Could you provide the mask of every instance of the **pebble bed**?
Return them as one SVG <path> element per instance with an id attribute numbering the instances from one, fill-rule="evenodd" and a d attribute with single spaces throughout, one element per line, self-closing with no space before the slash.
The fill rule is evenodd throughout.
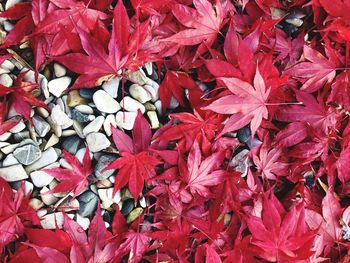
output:
<path id="1" fill-rule="evenodd" d="M 30 193 L 30 205 L 38 211 L 38 215 L 42 218 L 42 227 L 46 229 L 55 229 L 55 220 L 58 226 L 62 228 L 64 211 L 86 230 L 89 226 L 90 220 L 97 208 L 98 202 L 100 201 L 104 220 L 108 228 L 115 207 L 117 204 L 129 223 L 135 220 L 143 211 L 149 202 L 143 195 L 136 201 L 132 196 L 127 188 L 121 189 L 113 196 L 113 187 L 116 171 L 112 170 L 103 171 L 108 163 L 118 158 L 118 152 L 113 143 L 111 135 L 111 126 L 118 127 L 126 132 L 132 130 L 138 109 L 149 119 L 152 129 L 160 128 L 161 104 L 158 94 L 159 84 L 157 74 L 151 62 L 138 71 L 125 75 L 124 92 L 122 92 L 122 79 L 117 77 L 104 82 L 101 86 L 91 89 L 82 89 L 70 90 L 74 75 L 61 65 L 55 62 L 44 70 L 45 75 L 40 74 L 36 82 L 33 70 L 26 68 L 11 57 L 0 66 L 0 84 L 11 87 L 19 73 L 26 72 L 24 81 L 38 83 L 40 88 L 35 91 L 37 96 L 47 104 L 50 111 L 39 107 L 31 109 L 31 118 L 33 125 L 23 119 L 9 131 L 0 136 L 0 176 L 10 183 L 14 190 L 18 189 L 24 181 L 26 193 Z M 64 149 L 74 155 L 82 162 L 87 145 L 89 149 L 94 171 L 89 178 L 91 183 L 82 194 L 73 199 L 73 193 L 46 193 L 57 185 L 58 181 L 42 170 L 56 167 L 71 168 L 61 154 Z M 11 107 L 8 114 L 8 119 L 19 118 L 17 112 Z M 178 102 L 173 98 L 170 108 L 174 109 L 178 106 Z"/>

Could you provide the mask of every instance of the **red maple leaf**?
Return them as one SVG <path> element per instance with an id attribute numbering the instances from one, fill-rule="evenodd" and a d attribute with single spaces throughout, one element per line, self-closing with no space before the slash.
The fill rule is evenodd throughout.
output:
<path id="1" fill-rule="evenodd" d="M 14 83 L 14 85 L 10 88 L 0 85 L 0 96 L 4 96 L 9 95 L 10 97 L 10 102 L 14 109 L 31 123 L 33 122 L 30 117 L 30 113 L 32 106 L 41 107 L 48 109 L 48 106 L 42 101 L 38 99 L 32 94 L 30 92 L 37 88 L 39 84 L 28 82 L 24 82 L 23 79 L 26 73 L 25 71 L 17 76 L 17 78 Z"/>
<path id="2" fill-rule="evenodd" d="M 223 152 L 217 152 L 202 160 L 202 157 L 198 142 L 194 141 L 187 160 L 187 165 L 180 154 L 179 161 L 179 172 L 182 179 L 186 185 L 186 188 L 189 189 L 192 194 L 198 194 L 205 197 L 209 196 L 210 192 L 208 187 L 220 184 L 224 179 L 225 171 L 220 169 L 220 166 L 225 156 Z"/>
<path id="3" fill-rule="evenodd" d="M 16 24 L 9 34 L 7 34 L 5 39 L 1 46 L 1 48 L 7 47 L 13 45 L 19 44 L 25 37 L 30 34 L 34 27 L 34 24 L 31 13 L 32 9 L 32 3 L 28 2 L 22 2 L 18 3 L 0 14 L 0 17 L 9 19 L 14 20 L 18 20 Z M 36 0 L 32 2 L 37 2 Z"/>
<path id="4" fill-rule="evenodd" d="M 34 209 L 28 205 L 30 194 L 25 195 L 24 190 L 24 186 L 23 182 L 15 194 L 6 181 L 0 176 L 0 241 L 0 251 L 10 242 L 15 240 L 24 234 L 24 230 L 26 225 L 38 225 L 40 221 Z"/>
<path id="5" fill-rule="evenodd" d="M 261 123 L 263 118 L 267 120 L 268 116 L 267 101 L 269 96 L 270 90 L 265 88 L 265 84 L 257 66 L 254 81 L 254 87 L 249 83 L 237 78 L 217 78 L 224 83 L 232 94 L 226 95 L 214 101 L 208 106 L 204 107 L 204 109 L 211 110 L 218 113 L 225 114 L 233 114 L 229 119 L 220 135 L 230 131 L 234 131 L 239 129 L 250 123 L 252 137 L 255 134 Z"/>
<path id="6" fill-rule="evenodd" d="M 224 18 L 225 16 L 221 1 L 216 0 L 215 9 L 213 6 L 208 0 L 194 0 L 193 2 L 195 9 L 189 7 L 181 4 L 174 4 L 172 7 L 172 12 L 179 22 L 187 28 L 163 40 L 182 45 L 188 45 L 192 46 L 197 44 L 201 44 L 197 52 L 201 53 L 213 44 L 213 42 L 217 39 L 217 35 L 223 25 Z"/>
<path id="7" fill-rule="evenodd" d="M 151 128 L 149 124 L 140 111 L 138 111 L 133 130 L 133 140 L 127 135 L 121 131 L 113 127 L 112 128 L 113 140 L 121 156 L 114 161 L 110 163 L 106 169 L 119 169 L 114 185 L 114 192 L 125 186 L 127 183 L 131 193 L 134 197 L 136 199 L 142 191 L 144 185 L 144 181 L 148 180 L 156 175 L 155 166 L 163 163 L 151 153 L 148 149 L 151 142 L 152 135 Z"/>
<path id="8" fill-rule="evenodd" d="M 73 192 L 73 195 L 76 196 L 83 192 L 89 184 L 89 177 L 92 173 L 92 169 L 89 149 L 86 146 L 85 153 L 81 164 L 77 157 L 71 154 L 67 151 L 63 149 L 63 155 L 65 159 L 71 167 L 71 169 L 54 168 L 48 169 L 43 169 L 42 171 L 46 172 L 60 181 L 58 185 L 49 192 L 54 193 Z"/>
<path id="9" fill-rule="evenodd" d="M 332 190 L 328 190 L 326 195 L 322 201 L 322 214 L 319 213 L 313 210 L 307 209 L 306 212 L 305 221 L 310 228 L 318 231 L 319 237 L 317 242 L 321 247 L 317 249 L 322 252 L 323 250 L 326 256 L 334 244 L 342 239 L 342 231 L 340 223 L 341 213 L 342 215 L 342 209 Z"/>
<path id="10" fill-rule="evenodd" d="M 252 239 L 251 244 L 255 245 L 257 250 L 257 255 L 268 261 L 281 261 L 288 262 L 306 259 L 314 253 L 311 250 L 316 233 L 313 231 L 307 230 L 304 219 L 305 215 L 304 208 L 302 203 L 294 206 L 286 213 L 281 209 L 281 205 L 276 197 L 270 197 L 265 193 L 262 204 L 263 206 L 261 217 L 250 215 L 246 218 L 247 225 L 252 235 Z"/>
<path id="11" fill-rule="evenodd" d="M 269 138 L 264 138 L 264 142 L 260 147 L 259 151 L 259 155 L 253 155 L 253 159 L 254 163 L 257 167 L 258 172 L 265 178 L 272 180 L 276 180 L 276 176 L 288 176 L 288 163 L 281 161 L 281 157 L 283 156 L 283 150 L 279 147 L 275 147 L 271 149 L 271 142 Z"/>
<path id="12" fill-rule="evenodd" d="M 48 262 L 57 262 L 68 263 L 70 262 L 68 258 L 62 253 L 56 249 L 48 247 L 43 247 L 28 243 L 23 243 L 30 247 L 34 249 L 39 258 Z"/>
<path id="13" fill-rule="evenodd" d="M 329 60 L 325 57 L 318 51 L 310 47 L 305 45 L 303 54 L 306 61 L 299 63 L 284 71 L 284 73 L 295 77 L 303 83 L 301 90 L 311 93 L 316 91 L 320 89 L 324 84 L 329 83 L 333 80 L 336 74 L 336 68 L 339 63 L 333 51 L 329 49 L 327 55 L 328 53 Z"/>
<path id="14" fill-rule="evenodd" d="M 200 145 L 203 152 L 207 156 L 210 152 L 212 147 L 211 143 L 223 126 L 222 122 L 224 121 L 225 117 L 221 115 L 208 111 L 203 111 L 194 109 L 194 114 L 186 113 L 179 113 L 171 114 L 170 117 L 181 123 L 175 125 L 171 127 L 164 133 L 158 138 L 161 140 L 165 140 L 170 141 L 175 140 L 179 140 L 178 147 L 185 151 L 189 150 L 195 140 L 197 140 Z"/>
<path id="15" fill-rule="evenodd" d="M 127 254 L 129 254 L 128 262 L 132 263 L 136 263 L 138 262 L 142 259 L 142 255 L 146 252 L 149 246 L 151 240 L 149 236 L 147 234 L 138 232 L 130 231 L 125 234 L 125 236 L 126 240 L 121 244 L 116 252 L 115 251 L 117 259 Z"/>
<path id="16" fill-rule="evenodd" d="M 7 112 L 7 104 L 5 96 L 2 102 L 0 102 L 0 135 L 1 135 L 8 131 L 19 123 L 20 119 L 10 120 L 6 120 Z"/>
<path id="17" fill-rule="evenodd" d="M 116 243 L 112 242 L 112 235 L 106 228 L 105 223 L 101 215 L 101 209 L 99 204 L 94 217 L 91 222 L 88 232 L 88 235 L 84 232 L 79 224 L 65 215 L 64 224 L 64 229 L 70 237 L 73 243 L 70 254 L 70 260 L 73 262 L 111 262 L 114 256 L 115 251 L 117 248 Z"/>
<path id="18" fill-rule="evenodd" d="M 167 109 L 170 103 L 172 96 L 174 96 L 181 106 L 186 107 L 185 96 L 185 89 L 188 89 L 189 100 L 193 106 L 198 105 L 203 94 L 195 82 L 191 79 L 189 75 L 183 72 L 178 71 L 174 71 L 168 70 L 159 88 L 159 93 L 160 99 L 162 103 L 162 108 L 164 112 Z"/>
<path id="19" fill-rule="evenodd" d="M 338 104 L 345 109 L 345 110 L 350 111 L 350 73 L 348 70 L 343 72 L 338 75 L 337 76 L 333 82 L 331 88 L 331 92 L 327 100 L 327 102 L 337 103 Z"/>
<path id="20" fill-rule="evenodd" d="M 86 54 L 80 53 L 69 53 L 62 56 L 54 57 L 54 59 L 80 75 L 72 88 L 77 88 L 82 87 L 89 88 L 98 86 L 104 81 L 121 74 L 123 69 L 128 68 L 132 70 L 138 69 L 149 57 L 151 51 L 142 49 L 143 45 L 146 40 L 149 22 L 147 20 L 138 24 L 138 28 L 133 35 L 131 29 L 130 20 L 122 0 L 118 2 L 113 13 L 113 22 L 112 33 L 109 40 L 107 50 L 104 43 L 99 39 L 91 35 L 78 25 L 75 26 L 80 38 L 82 46 Z"/>
<path id="21" fill-rule="evenodd" d="M 337 124 L 340 117 L 341 119 L 341 112 L 334 108 L 325 104 L 322 97 L 318 96 L 316 101 L 314 96 L 305 92 L 296 91 L 296 97 L 298 101 L 302 103 L 302 105 L 292 105 L 280 108 L 276 115 L 276 119 L 281 121 L 296 122 L 302 122 L 310 124 L 313 128 L 323 131 L 326 135 L 332 130 L 336 130 Z"/>

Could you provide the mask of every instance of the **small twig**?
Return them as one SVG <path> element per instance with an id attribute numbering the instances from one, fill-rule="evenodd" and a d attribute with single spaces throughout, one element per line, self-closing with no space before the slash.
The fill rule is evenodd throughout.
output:
<path id="1" fill-rule="evenodd" d="M 34 71 L 33 67 L 24 59 L 16 52 L 13 50 L 9 48 L 7 50 L 8 53 L 13 54 L 13 58 L 18 62 L 24 67 L 28 68 Z"/>

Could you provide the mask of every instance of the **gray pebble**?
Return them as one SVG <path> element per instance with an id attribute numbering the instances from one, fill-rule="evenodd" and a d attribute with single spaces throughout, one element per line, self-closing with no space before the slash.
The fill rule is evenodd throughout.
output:
<path id="1" fill-rule="evenodd" d="M 14 150 L 13 154 L 14 156 L 21 164 L 28 165 L 32 164 L 40 158 L 42 153 L 41 152 L 40 148 L 31 140 L 25 140 L 20 143 L 18 147 Z"/>
<path id="2" fill-rule="evenodd" d="M 98 201 L 98 196 L 94 193 L 91 191 L 87 191 L 85 192 L 79 196 L 77 198 L 79 202 L 80 206 L 78 213 L 80 215 L 84 217 L 87 217 L 93 214 L 94 211 L 96 210 Z"/>
<path id="3" fill-rule="evenodd" d="M 63 148 L 69 152 L 74 155 L 78 150 L 79 147 L 81 143 L 81 140 L 79 136 L 70 136 L 63 141 L 62 146 Z"/>
<path id="4" fill-rule="evenodd" d="M 93 95 L 95 91 L 94 89 L 80 89 L 79 91 L 79 95 L 84 98 L 87 99 L 92 99 Z"/>
<path id="5" fill-rule="evenodd" d="M 34 126 L 36 131 L 40 137 L 45 137 L 48 132 L 49 132 L 51 127 L 50 126 L 42 117 L 36 115 L 32 118 L 33 124 Z"/>
<path id="6" fill-rule="evenodd" d="M 91 121 L 95 119 L 95 116 L 94 115 L 90 115 L 82 113 L 79 111 L 75 109 L 72 109 L 71 114 L 72 119 L 76 120 L 77 121 L 82 123 L 86 123 Z"/>
<path id="7" fill-rule="evenodd" d="M 102 172 L 108 165 L 108 163 L 113 161 L 118 157 L 111 155 L 102 155 L 98 160 L 98 161 L 95 167 L 95 174 L 96 178 L 100 180 L 105 179 L 112 175 L 115 171 L 116 170 L 107 170 L 103 172 Z"/>
<path id="8" fill-rule="evenodd" d="M 134 206 L 134 199 L 128 199 L 124 201 L 123 204 L 121 211 L 124 216 L 126 216 L 133 210 Z"/>

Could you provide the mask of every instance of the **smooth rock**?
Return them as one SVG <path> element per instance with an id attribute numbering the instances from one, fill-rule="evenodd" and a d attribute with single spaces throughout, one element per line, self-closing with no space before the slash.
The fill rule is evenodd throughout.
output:
<path id="1" fill-rule="evenodd" d="M 73 90 L 68 93 L 67 102 L 67 103 L 69 107 L 74 107 L 78 105 L 85 104 L 83 105 L 87 104 L 87 100 L 85 98 L 81 97 L 78 90 Z"/>
<path id="2" fill-rule="evenodd" d="M 113 203 L 119 203 L 121 200 L 121 195 L 120 190 L 116 192 L 116 193 L 113 198 L 113 194 L 114 188 L 112 187 L 113 188 L 103 189 L 98 189 L 98 194 L 100 198 L 103 202 L 105 209 L 109 208 Z"/>
<path id="3" fill-rule="evenodd" d="M 37 107 L 36 110 L 39 115 L 44 118 L 47 118 L 50 114 L 46 109 L 41 107 Z"/>
<path id="4" fill-rule="evenodd" d="M 101 129 L 105 119 L 104 118 L 103 116 L 98 116 L 98 117 L 86 126 L 83 130 L 83 131 L 84 136 L 88 136 L 87 135 L 93 132 L 97 132 Z"/>
<path id="5" fill-rule="evenodd" d="M 79 202 L 80 206 L 78 213 L 79 215 L 83 217 L 87 217 L 91 215 L 96 210 L 98 201 L 98 196 L 94 193 L 91 191 L 87 191 L 85 192 L 79 196 L 77 198 Z"/>
<path id="6" fill-rule="evenodd" d="M 29 165 L 33 163 L 38 160 L 41 156 L 42 155 L 41 152 L 40 148 L 32 141 L 31 143 L 24 143 L 27 141 L 24 141 L 19 144 L 19 146 L 14 150 L 13 154 L 16 159 L 22 164 L 27 165 Z"/>
<path id="7" fill-rule="evenodd" d="M 147 84 L 142 87 L 147 91 L 147 93 L 150 95 L 151 99 L 153 102 L 159 98 L 158 91 L 159 90 L 154 90 L 156 89 L 152 86 Z"/>
<path id="8" fill-rule="evenodd" d="M 141 207 L 146 208 L 147 204 L 146 200 L 144 196 L 143 196 L 139 199 L 139 203 Z"/>
<path id="9" fill-rule="evenodd" d="M 68 137 L 63 141 L 62 146 L 63 148 L 72 154 L 75 155 L 81 143 L 81 140 L 79 136 L 70 136 L 72 137 Z"/>
<path id="10" fill-rule="evenodd" d="M 73 122 L 73 127 L 75 131 L 76 131 L 78 136 L 83 139 L 84 137 L 85 139 L 85 137 L 83 133 L 83 127 L 81 123 L 75 120 Z"/>
<path id="11" fill-rule="evenodd" d="M 83 159 L 85 154 L 86 148 L 82 148 L 78 150 L 75 156 L 76 156 L 78 160 L 82 163 L 83 163 Z M 90 159 L 92 159 L 93 155 L 89 150 Z"/>
<path id="12" fill-rule="evenodd" d="M 71 115 L 72 119 L 77 121 L 83 123 L 89 122 L 95 119 L 95 116 L 94 115 L 90 115 L 84 114 L 79 111 L 75 109 L 74 108 L 71 112 Z"/>
<path id="13" fill-rule="evenodd" d="M 13 70 L 14 70 L 15 66 L 10 60 L 5 60 L 0 66 L 0 74 L 9 73 Z"/>
<path id="14" fill-rule="evenodd" d="M 162 104 L 160 100 L 157 100 L 154 104 L 154 106 L 156 107 L 157 113 L 160 115 L 158 116 L 162 116 L 163 112 L 162 108 Z"/>
<path id="15" fill-rule="evenodd" d="M 9 32 L 14 28 L 14 24 L 11 23 L 7 20 L 3 22 L 3 27 L 5 31 Z"/>
<path id="16" fill-rule="evenodd" d="M 138 69 L 140 70 L 134 72 L 128 73 L 127 74 L 127 78 L 134 83 L 138 84 L 142 86 L 142 85 L 147 84 L 148 79 L 146 75 L 142 69 Z"/>
<path id="17" fill-rule="evenodd" d="M 179 105 L 179 103 L 174 96 L 172 96 L 169 104 L 169 109 L 176 109 Z"/>
<path id="18" fill-rule="evenodd" d="M 2 164 L 3 167 L 5 167 L 13 165 L 19 164 L 18 160 L 16 159 L 12 153 L 8 155 L 7 155 L 3 161 Z"/>
<path id="19" fill-rule="evenodd" d="M 38 80 L 40 84 L 41 91 L 43 92 L 45 99 L 48 99 L 50 95 L 48 87 L 48 81 L 46 77 L 43 77 L 43 79 L 42 77 L 40 81 L 40 77 Z M 41 75 L 40 73 L 39 76 Z"/>
<path id="20" fill-rule="evenodd" d="M 80 205 L 78 200 L 77 199 L 73 199 L 69 198 L 67 200 L 64 196 L 63 199 L 64 201 L 58 206 L 58 210 L 61 211 L 67 212 L 77 210 L 79 210 Z"/>
<path id="21" fill-rule="evenodd" d="M 11 133 L 18 133 L 25 129 L 26 127 L 22 119 L 18 124 L 9 130 Z"/>
<path id="22" fill-rule="evenodd" d="M 249 158 L 247 155 L 249 152 L 249 150 L 245 149 L 240 152 L 236 154 L 233 158 L 230 163 L 230 166 L 233 166 L 235 171 L 242 173 L 242 177 L 243 177 L 247 174 L 249 166 Z"/>
<path id="23" fill-rule="evenodd" d="M 21 164 L 16 164 L 18 165 L 14 165 L 0 168 L 0 177 L 1 177 L 8 182 L 13 182 L 26 179 L 29 177 Z"/>
<path id="24" fill-rule="evenodd" d="M 111 96 L 106 92 L 103 90 L 99 90 L 95 92 L 93 96 L 93 100 L 98 110 L 102 111 L 100 112 L 110 113 L 114 113 L 120 110 L 120 106 L 118 102 Z"/>
<path id="25" fill-rule="evenodd" d="M 62 135 L 62 126 L 58 125 L 57 124 L 53 122 L 52 118 L 49 116 L 50 117 L 46 118 L 47 121 L 53 130 L 55 135 L 58 137 L 61 137 Z"/>
<path id="26" fill-rule="evenodd" d="M 64 222 L 64 217 L 62 212 L 57 212 L 55 213 L 48 214 L 44 216 L 43 216 L 41 221 L 40 221 L 42 228 L 47 229 L 56 229 L 56 224 L 60 230 L 63 226 Z"/>
<path id="27" fill-rule="evenodd" d="M 31 182 L 27 181 L 24 181 L 24 194 L 26 195 L 32 192 L 34 188 L 34 186 Z"/>
<path id="28" fill-rule="evenodd" d="M 45 137 L 48 132 L 49 132 L 51 127 L 50 126 L 42 117 L 35 115 L 32 119 L 35 130 L 40 137 Z"/>
<path id="29" fill-rule="evenodd" d="M 7 141 L 11 136 L 13 134 L 9 132 L 6 132 L 1 135 L 0 136 L 0 141 L 3 142 Z"/>
<path id="30" fill-rule="evenodd" d="M 98 189 L 98 195 L 100 199 L 102 202 L 102 208 L 104 209 L 108 209 L 113 204 L 113 200 L 108 197 L 107 194 L 108 189 Z"/>
<path id="31" fill-rule="evenodd" d="M 54 148 L 51 147 L 49 148 L 43 152 L 41 158 L 32 164 L 26 167 L 26 170 L 28 173 L 38 169 L 40 169 L 53 163 L 58 159 L 58 157 L 57 153 Z"/>
<path id="32" fill-rule="evenodd" d="M 129 92 L 132 97 L 138 101 L 143 104 L 144 103 L 151 100 L 152 98 L 148 91 L 146 90 L 141 86 L 137 84 L 132 84 L 129 89 Z"/>
<path id="33" fill-rule="evenodd" d="M 81 113 L 88 114 L 93 114 L 94 112 L 93 110 L 90 106 L 86 105 L 78 105 L 74 108 L 77 110 L 81 112 Z"/>
<path id="34" fill-rule="evenodd" d="M 144 65 L 147 73 L 148 75 L 152 75 L 153 71 L 153 63 L 151 62 L 149 62 Z"/>
<path id="35" fill-rule="evenodd" d="M 144 104 L 146 111 L 156 111 L 157 109 L 154 104 L 147 102 Z"/>
<path id="36" fill-rule="evenodd" d="M 47 214 L 48 213 L 47 209 L 42 209 L 36 212 L 39 218 L 41 218 Z"/>
<path id="37" fill-rule="evenodd" d="M 76 222 L 81 226 L 83 230 L 87 230 L 90 224 L 90 220 L 87 218 L 83 217 L 78 214 L 76 216 Z"/>
<path id="38" fill-rule="evenodd" d="M 145 108 L 141 103 L 134 99 L 128 96 L 125 96 L 124 99 L 121 100 L 120 105 L 121 107 L 130 112 L 136 112 L 140 109 L 143 114 L 145 112 Z"/>
<path id="39" fill-rule="evenodd" d="M 30 172 L 30 176 L 34 185 L 39 188 L 41 188 L 48 185 L 52 182 L 53 178 L 53 177 L 44 171 L 40 171 L 35 171 L 31 173 Z M 60 166 L 58 162 L 54 163 L 45 167 L 44 169 L 47 169 L 56 168 Z"/>
<path id="40" fill-rule="evenodd" d="M 137 114 L 136 112 L 121 112 L 121 111 L 116 114 L 116 122 L 117 126 L 122 128 L 126 130 L 132 130 Z"/>
<path id="41" fill-rule="evenodd" d="M 0 77 L 0 84 L 6 87 L 11 87 L 13 84 L 13 80 L 10 76 L 9 74 L 1 74 Z"/>
<path id="42" fill-rule="evenodd" d="M 154 102 L 159 99 L 159 84 L 155 81 L 149 78 L 148 77 L 146 83 L 147 84 L 143 86 L 146 88 L 147 87 L 146 85 L 148 85 L 153 88 L 153 92 L 150 91 L 150 92 L 152 95 L 152 101 Z"/>
<path id="43" fill-rule="evenodd" d="M 260 144 L 261 144 L 261 140 L 260 142 L 255 136 L 252 140 L 250 127 L 246 126 L 238 130 L 237 135 L 238 140 L 241 142 L 246 144 L 250 149 Z"/>
<path id="44" fill-rule="evenodd" d="M 95 94 L 95 89 L 81 89 L 80 88 L 79 93 L 82 98 L 89 99 L 89 100 L 92 99 L 94 92 Z"/>
<path id="45" fill-rule="evenodd" d="M 117 98 L 118 95 L 119 85 L 121 79 L 120 77 L 116 77 L 112 79 L 103 83 L 102 87 L 104 91 L 105 91 L 114 98 Z"/>
<path id="46" fill-rule="evenodd" d="M 67 90 L 67 89 L 71 82 L 71 78 L 67 76 L 63 77 L 62 77 L 54 79 L 48 82 L 48 88 L 50 93 L 57 97 L 60 97 L 65 90 Z"/>
<path id="47" fill-rule="evenodd" d="M 1 151 L 6 155 L 10 154 L 11 153 L 17 148 L 19 144 L 11 144 L 7 146 L 1 148 Z"/>
<path id="48" fill-rule="evenodd" d="M 116 121 L 116 119 L 114 115 L 110 114 L 111 115 L 107 115 L 104 121 L 103 126 L 105 132 L 107 136 L 111 136 L 112 135 L 111 124 L 114 128 L 115 127 L 117 126 Z"/>
<path id="49" fill-rule="evenodd" d="M 6 3 L 5 8 L 6 10 L 17 4 L 21 2 L 21 0 L 8 0 Z"/>
<path id="50" fill-rule="evenodd" d="M 72 125 L 73 124 L 73 120 L 70 119 L 67 115 L 61 108 L 59 105 L 55 105 L 52 110 L 51 113 L 51 118 L 54 124 L 61 126 L 65 126 L 66 128 Z"/>
<path id="51" fill-rule="evenodd" d="M 116 170 L 113 169 L 104 171 L 103 173 L 103 171 L 108 165 L 108 163 L 113 161 L 118 158 L 117 157 L 112 155 L 101 155 L 95 167 L 95 174 L 96 178 L 100 180 L 105 179 L 112 175 Z"/>
<path id="52" fill-rule="evenodd" d="M 126 216 L 133 210 L 134 206 L 134 199 L 128 199 L 124 201 L 123 204 L 121 211 L 124 216 Z"/>
<path id="53" fill-rule="evenodd" d="M 30 202 L 28 203 L 30 207 L 31 207 L 35 210 L 37 210 L 41 209 L 44 205 L 44 204 L 40 199 L 36 198 L 32 198 L 28 201 Z"/>
<path id="54" fill-rule="evenodd" d="M 118 203 L 121 201 L 121 191 L 119 190 L 116 192 L 114 196 L 113 195 L 114 188 L 109 188 L 107 192 L 107 196 L 108 196 L 113 199 L 113 202 L 117 204 Z"/>
<path id="55" fill-rule="evenodd" d="M 99 189 L 103 188 L 107 188 L 112 187 L 112 183 L 107 179 L 102 179 L 104 180 L 100 180 L 96 183 L 96 187 Z"/>
<path id="56" fill-rule="evenodd" d="M 78 133 L 74 130 L 70 129 L 71 130 L 64 130 L 62 133 L 62 137 L 67 137 L 72 136 L 77 134 Z"/>
<path id="57" fill-rule="evenodd" d="M 68 95 L 63 95 L 61 98 L 62 101 L 64 105 L 63 110 L 69 117 L 71 114 L 71 109 L 68 105 L 67 99 L 68 101 Z"/>
<path id="58" fill-rule="evenodd" d="M 87 143 L 91 152 L 98 152 L 103 150 L 110 146 L 111 143 L 110 142 L 106 136 L 102 133 L 93 132 L 88 135 L 87 134 L 86 141 Z"/>
<path id="59" fill-rule="evenodd" d="M 127 217 L 126 222 L 127 220 L 127 224 L 129 224 L 136 220 L 143 212 L 143 209 L 139 207 L 131 211 Z"/>
<path id="60" fill-rule="evenodd" d="M 53 133 L 45 145 L 44 150 L 48 149 L 48 148 L 53 146 L 55 145 L 59 142 L 59 138 L 54 134 Z"/>
<path id="61" fill-rule="evenodd" d="M 157 114 L 155 111 L 149 111 L 148 110 L 147 115 L 151 123 L 151 128 L 154 129 L 158 129 L 160 125 Z"/>
<path id="62" fill-rule="evenodd" d="M 25 130 L 26 131 L 23 131 L 19 133 L 13 134 L 14 140 L 17 142 L 19 142 L 25 139 L 26 139 L 30 138 L 30 134 L 29 131 Z"/>
<path id="63" fill-rule="evenodd" d="M 65 76 L 67 71 L 66 72 L 66 68 L 60 64 L 56 63 L 55 62 L 53 67 L 54 67 L 55 76 L 58 78 Z"/>
<path id="64" fill-rule="evenodd" d="M 7 146 L 11 144 L 7 142 L 6 142 L 0 142 L 0 148 L 6 147 Z"/>

